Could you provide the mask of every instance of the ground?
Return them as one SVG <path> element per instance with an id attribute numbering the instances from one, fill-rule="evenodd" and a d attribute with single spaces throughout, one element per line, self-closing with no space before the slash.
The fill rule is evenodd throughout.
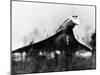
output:
<path id="1" fill-rule="evenodd" d="M 75 56 L 75 55 L 74 53 L 72 57 L 70 56 L 66 57 L 65 55 L 59 55 L 57 59 L 58 60 L 52 59 L 48 59 L 41 57 L 30 57 L 26 60 L 24 62 L 22 61 L 17 61 L 17 62 L 12 60 L 12 74 L 16 75 L 14 74 L 19 73 L 38 73 L 49 72 L 53 72 L 57 71 L 55 72 L 62 71 L 69 71 L 80 70 L 84 70 L 95 69 L 96 67 L 96 55 L 95 51 L 94 51 L 91 57 L 87 58 L 84 58 Z M 69 62 L 66 62 L 67 61 Z"/>

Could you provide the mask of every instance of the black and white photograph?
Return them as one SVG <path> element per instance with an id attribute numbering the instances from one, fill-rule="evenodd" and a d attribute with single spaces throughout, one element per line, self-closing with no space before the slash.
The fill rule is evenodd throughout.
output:
<path id="1" fill-rule="evenodd" d="M 27 74 L 44 73 L 72 71 L 89 70 L 95 70 L 96 68 L 96 6 L 94 5 L 87 5 L 75 4 L 59 3 L 32 1 L 27 1 L 13 0 L 11 4 L 11 73 L 12 75 L 23 74 Z"/>

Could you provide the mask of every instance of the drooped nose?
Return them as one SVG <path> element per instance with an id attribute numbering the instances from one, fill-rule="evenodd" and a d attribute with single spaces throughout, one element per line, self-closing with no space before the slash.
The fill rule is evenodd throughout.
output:
<path id="1" fill-rule="evenodd" d="M 77 25 L 81 24 L 80 23 L 79 19 L 77 15 L 73 15 L 72 17 L 72 21 Z"/>

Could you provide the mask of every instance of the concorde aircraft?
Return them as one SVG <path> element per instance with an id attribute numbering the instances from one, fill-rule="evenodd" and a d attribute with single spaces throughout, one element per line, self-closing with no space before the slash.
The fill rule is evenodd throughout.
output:
<path id="1" fill-rule="evenodd" d="M 17 53 L 23 53 L 23 51 L 25 55 L 25 52 L 27 56 L 33 56 L 31 57 L 37 56 L 41 51 L 42 55 L 44 52 L 48 52 L 49 53 L 53 52 L 55 53 L 58 49 L 60 52 L 64 51 L 66 56 L 67 55 L 74 53 L 79 50 L 91 51 L 89 48 L 82 44 L 78 41 L 76 39 L 73 32 L 73 27 L 74 29 L 75 25 L 79 25 L 79 23 L 78 16 L 74 16 L 76 15 L 69 17 L 68 19 L 64 21 L 64 22 L 59 28 L 56 32 L 56 34 L 46 39 L 41 41 L 27 46 L 17 49 L 13 51 L 12 50 L 12 54 Z M 44 55 L 45 57 L 45 54 Z"/>

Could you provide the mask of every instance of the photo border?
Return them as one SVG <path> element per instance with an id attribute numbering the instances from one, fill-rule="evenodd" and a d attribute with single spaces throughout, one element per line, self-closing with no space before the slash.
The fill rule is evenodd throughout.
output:
<path id="1" fill-rule="evenodd" d="M 79 4 L 68 3 L 64 3 L 53 2 L 39 1 L 33 1 L 19 0 L 10 0 L 10 74 L 12 74 L 12 1 L 21 2 L 26 2 L 39 3 L 48 4 L 52 4 L 65 5 L 71 5 L 84 6 L 90 6 L 95 8 L 95 25 L 96 39 L 97 39 L 97 6 L 95 5 Z M 97 68 L 97 41 L 96 42 L 96 55 L 95 59 L 96 63 L 94 64 L 96 65 L 95 69 L 88 69 L 89 70 L 96 70 Z M 25 74 L 41 74 L 39 73 L 22 73 Z M 71 70 L 74 71 L 86 71 L 84 70 Z M 55 73 L 53 72 L 41 72 L 44 73 Z M 66 72 L 64 71 L 58 71 L 61 72 Z M 68 70 L 67 72 L 69 72 Z M 71 72 L 71 71 L 70 70 L 70 72 Z M 87 70 L 87 69 L 86 69 L 86 70 Z"/>

